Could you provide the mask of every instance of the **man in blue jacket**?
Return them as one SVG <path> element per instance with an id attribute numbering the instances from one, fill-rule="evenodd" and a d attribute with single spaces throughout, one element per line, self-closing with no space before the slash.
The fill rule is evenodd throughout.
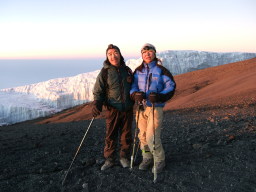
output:
<path id="1" fill-rule="evenodd" d="M 130 93 L 132 99 L 139 103 L 144 104 L 144 109 L 136 112 L 141 114 L 139 114 L 139 119 L 137 119 L 139 131 L 140 147 L 142 151 L 143 160 L 139 166 L 139 170 L 148 170 L 153 163 L 153 159 L 155 162 L 155 169 L 157 173 L 161 172 L 165 166 L 165 153 L 161 141 L 161 129 L 163 118 L 163 109 L 165 102 L 172 98 L 174 94 L 176 86 L 175 82 L 172 75 L 166 68 L 159 64 L 160 60 L 156 56 L 156 49 L 154 45 L 148 43 L 142 46 L 141 52 L 143 61 L 141 65 L 135 69 L 132 87 Z M 155 144 L 153 144 L 153 140 L 155 140 Z M 154 111 L 153 108 L 153 103 L 154 105 Z"/>

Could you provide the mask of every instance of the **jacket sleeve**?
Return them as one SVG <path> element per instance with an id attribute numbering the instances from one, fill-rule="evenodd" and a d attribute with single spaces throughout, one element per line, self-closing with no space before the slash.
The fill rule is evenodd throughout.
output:
<path id="1" fill-rule="evenodd" d="M 136 92 L 139 91 L 138 82 L 138 75 L 136 71 L 135 71 L 133 75 L 133 82 L 131 86 L 130 95 L 131 95 Z"/>
<path id="2" fill-rule="evenodd" d="M 159 99 L 161 102 L 165 102 L 171 99 L 173 96 L 175 92 L 176 86 L 176 84 L 172 75 L 166 68 L 162 67 L 162 70 L 163 74 L 162 72 L 163 84 L 164 88 L 159 94 Z"/>
<path id="3" fill-rule="evenodd" d="M 106 99 L 106 87 L 104 81 L 103 74 L 103 70 L 101 70 L 96 79 L 96 81 L 94 85 L 93 93 L 94 97 L 94 101 L 99 101 L 103 103 Z"/>

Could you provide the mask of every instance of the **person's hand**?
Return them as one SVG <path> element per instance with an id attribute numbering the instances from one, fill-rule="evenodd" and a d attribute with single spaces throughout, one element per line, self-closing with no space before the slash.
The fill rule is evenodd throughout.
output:
<path id="1" fill-rule="evenodd" d="M 157 93 L 153 92 L 152 91 L 149 95 L 149 99 L 151 103 L 155 103 L 159 101 L 159 95 Z"/>
<path id="2" fill-rule="evenodd" d="M 93 103 L 92 112 L 93 117 L 97 117 L 99 114 L 100 116 L 100 114 L 102 110 L 102 102 L 98 101 L 94 101 Z"/>
<path id="3" fill-rule="evenodd" d="M 134 95 L 134 100 L 138 102 L 142 102 L 145 97 L 145 93 L 143 92 L 135 92 Z"/>

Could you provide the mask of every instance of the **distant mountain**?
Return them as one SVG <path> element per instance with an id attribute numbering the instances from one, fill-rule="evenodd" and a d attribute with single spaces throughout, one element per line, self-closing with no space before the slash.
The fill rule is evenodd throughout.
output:
<path id="1" fill-rule="evenodd" d="M 74 106 L 82 104 L 93 100 L 93 96 L 92 92 L 95 81 L 100 70 L 88 73 L 85 73 L 72 77 L 53 79 L 43 82 L 19 87 L 4 89 L 0 90 L 0 124 L 11 124 L 40 117 L 46 116 Z M 163 65 L 169 69 L 174 74 L 179 74 L 203 68 L 210 67 L 243 60 L 256 57 L 256 53 L 220 53 L 210 52 L 188 51 L 165 51 L 158 53 L 157 57 L 163 61 Z M 131 59 L 125 63 L 133 69 L 134 69 L 143 61 L 140 59 Z"/>
<path id="2" fill-rule="evenodd" d="M 174 75 L 182 74 L 200 69 L 231 63 L 248 59 L 256 57 L 256 53 L 233 52 L 217 52 L 195 51 L 188 51 L 190 50 L 184 51 L 173 51 L 167 50 L 169 51 L 164 51 L 157 54 L 157 57 L 161 60 L 163 65 L 169 69 L 172 73 Z M 142 62 L 142 58 L 136 60 L 132 59 L 127 61 L 127 65 L 131 66 L 132 69 L 134 69 Z"/>

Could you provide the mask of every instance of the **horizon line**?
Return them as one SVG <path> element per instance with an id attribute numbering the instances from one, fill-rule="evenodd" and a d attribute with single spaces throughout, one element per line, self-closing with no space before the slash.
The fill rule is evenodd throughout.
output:
<path id="1" fill-rule="evenodd" d="M 73 55 L 69 56 L 24 56 L 18 57 L 20 56 L 14 57 L 0 57 L 0 60 L 68 60 L 93 59 L 106 59 L 106 57 L 101 55 L 99 56 L 78 56 Z M 157 51 L 157 54 L 168 51 L 191 51 L 206 52 L 225 53 L 256 53 L 256 51 L 210 51 L 204 50 L 186 49 L 166 49 L 168 50 Z M 141 57 L 140 53 L 138 54 L 128 54 L 124 56 L 124 54 L 122 54 L 124 58 L 125 57 L 131 59 L 135 58 L 139 58 Z"/>

